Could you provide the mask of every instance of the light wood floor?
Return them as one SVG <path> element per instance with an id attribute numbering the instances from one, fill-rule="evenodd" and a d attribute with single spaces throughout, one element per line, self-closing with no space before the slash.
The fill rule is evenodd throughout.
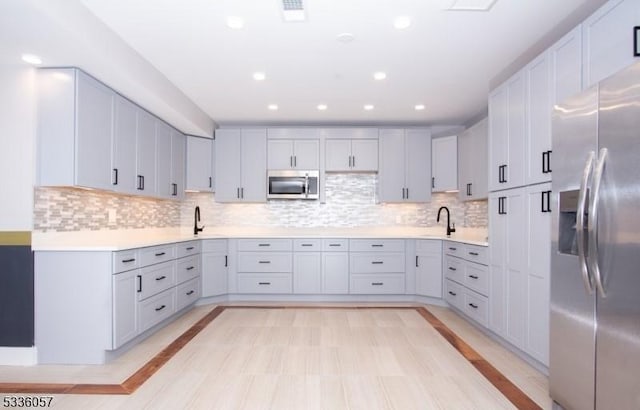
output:
<path id="1" fill-rule="evenodd" d="M 191 341 L 132 395 L 54 395 L 52 407 L 62 409 L 178 409 L 182 408 L 271 409 L 414 409 L 507 409 L 515 407 L 430 325 L 413 309 L 366 309 L 296 308 L 280 309 L 235 308 L 226 310 Z M 114 362 L 104 366 L 68 366 L 0 367 L 0 382 L 120 383 L 214 307 L 206 306 L 196 308 L 134 348 Z M 488 338 L 449 309 L 429 306 L 429 310 L 543 408 L 551 408 L 546 377 Z"/>

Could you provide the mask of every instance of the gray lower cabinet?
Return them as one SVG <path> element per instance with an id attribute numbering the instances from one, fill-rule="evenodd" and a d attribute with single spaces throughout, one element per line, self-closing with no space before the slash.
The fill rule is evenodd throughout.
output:
<path id="1" fill-rule="evenodd" d="M 405 294 L 405 241 L 401 239 L 387 239 L 383 240 L 371 239 L 352 239 L 349 244 L 350 250 L 350 293 L 355 294 Z"/>
<path id="2" fill-rule="evenodd" d="M 322 239 L 322 294 L 349 294 L 349 241 L 346 239 Z"/>
<path id="3" fill-rule="evenodd" d="M 266 294 L 287 294 L 293 292 L 293 270 L 292 255 L 293 245 L 291 239 L 238 239 L 237 244 L 237 291 L 241 294 L 261 293 Z"/>
<path id="4" fill-rule="evenodd" d="M 415 294 L 428 297 L 441 298 L 443 285 L 442 280 L 442 241 L 438 240 L 416 240 L 415 275 Z"/>
<path id="5" fill-rule="evenodd" d="M 211 239 L 202 241 L 202 296 L 207 297 L 224 295 L 228 293 L 228 269 L 229 271 L 228 242 L 226 239 Z"/>
<path id="6" fill-rule="evenodd" d="M 322 293 L 322 239 L 295 239 L 293 243 L 294 247 L 293 260 L 293 293 L 298 294 L 318 294 Z"/>

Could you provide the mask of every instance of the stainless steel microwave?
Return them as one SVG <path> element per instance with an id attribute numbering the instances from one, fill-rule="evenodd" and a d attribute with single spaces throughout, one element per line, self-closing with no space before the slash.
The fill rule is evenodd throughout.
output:
<path id="1" fill-rule="evenodd" d="M 319 170 L 308 170 L 304 171 L 298 170 L 269 170 L 267 178 L 267 199 L 309 199 L 313 200 L 319 198 Z"/>

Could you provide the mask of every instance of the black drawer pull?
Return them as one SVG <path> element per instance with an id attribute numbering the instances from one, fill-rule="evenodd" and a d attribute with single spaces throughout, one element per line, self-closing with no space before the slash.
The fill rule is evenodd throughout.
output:
<path id="1" fill-rule="evenodd" d="M 301 244 L 302 247 L 311 247 L 314 245 L 312 244 Z"/>
<path id="2" fill-rule="evenodd" d="M 457 269 L 453 267 L 448 267 L 448 269 L 452 271 L 456 271 Z"/>
<path id="3" fill-rule="evenodd" d="M 478 306 L 472 303 L 469 303 L 468 305 L 473 308 L 476 309 L 478 308 Z"/>
<path id="4" fill-rule="evenodd" d="M 272 262 L 270 261 L 259 261 L 259 264 L 269 264 Z"/>
<path id="5" fill-rule="evenodd" d="M 164 276 L 162 276 L 155 278 L 156 281 L 160 281 L 166 279 L 166 276 L 162 275 Z"/>
<path id="6" fill-rule="evenodd" d="M 271 245 L 267 243 L 262 243 L 257 245 L 260 247 L 268 247 Z"/>
<path id="7" fill-rule="evenodd" d="M 449 294 L 453 296 L 457 296 L 457 293 L 450 291 L 448 291 Z"/>
<path id="8" fill-rule="evenodd" d="M 191 267 L 187 267 L 186 270 L 189 271 L 194 269 L 196 267 L 192 266 L 189 266 Z"/>
<path id="9" fill-rule="evenodd" d="M 372 282 L 371 285 L 374 286 L 381 286 L 385 283 L 381 282 Z"/>
<path id="10" fill-rule="evenodd" d="M 167 253 L 163 252 L 159 252 L 161 253 L 156 253 L 155 256 L 158 257 L 163 256 Z"/>
<path id="11" fill-rule="evenodd" d="M 189 251 L 193 250 L 195 248 L 193 247 L 187 247 L 186 250 Z"/>
<path id="12" fill-rule="evenodd" d="M 456 251 L 458 249 L 454 247 L 449 247 L 449 250 L 454 251 Z"/>
<path id="13" fill-rule="evenodd" d="M 141 275 L 137 275 L 138 282 L 138 286 L 137 293 L 141 293 L 142 291 L 142 277 Z"/>
<path id="14" fill-rule="evenodd" d="M 375 247 L 384 247 L 384 245 L 382 244 L 373 244 L 370 246 Z"/>
<path id="15" fill-rule="evenodd" d="M 193 290 L 191 290 L 185 294 L 188 296 L 189 296 L 195 293 L 195 291 Z"/>
<path id="16" fill-rule="evenodd" d="M 379 265 L 377 264 L 381 265 L 385 262 L 381 261 L 372 261 L 371 263 L 375 265 Z"/>
<path id="17" fill-rule="evenodd" d="M 339 247 L 342 245 L 340 244 L 335 244 L 333 243 L 328 245 L 331 247 Z"/>
<path id="18" fill-rule="evenodd" d="M 155 308 L 156 313 L 157 312 L 163 310 L 166 306 L 167 305 L 163 305 L 158 308 Z"/>
<path id="19" fill-rule="evenodd" d="M 469 252 L 469 255 L 476 256 L 477 256 L 480 254 L 476 252 Z"/>
<path id="20" fill-rule="evenodd" d="M 258 282 L 259 285 L 271 285 L 271 282 Z"/>
<path id="21" fill-rule="evenodd" d="M 474 279 L 478 279 L 479 277 L 475 275 L 467 275 L 471 278 Z"/>
<path id="22" fill-rule="evenodd" d="M 135 261 L 137 259 L 133 258 L 128 259 L 122 260 L 122 263 L 130 263 Z"/>

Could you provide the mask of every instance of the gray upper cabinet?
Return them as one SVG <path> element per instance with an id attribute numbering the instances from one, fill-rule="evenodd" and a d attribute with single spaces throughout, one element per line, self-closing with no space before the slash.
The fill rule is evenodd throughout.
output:
<path id="1" fill-rule="evenodd" d="M 488 136 L 487 123 L 487 119 L 485 118 L 472 126 L 459 135 L 458 140 L 458 163 L 459 199 L 463 201 L 483 199 L 487 199 L 487 185 L 488 179 L 487 172 L 488 166 L 487 159 L 488 155 L 487 150 L 487 140 Z"/>
<path id="2" fill-rule="evenodd" d="M 38 182 L 42 185 L 65 186 L 79 186 L 102 189 L 112 189 L 113 176 L 111 155 L 114 123 L 114 92 L 93 78 L 76 69 L 40 69 L 38 73 L 39 90 L 38 125 Z"/>
<path id="3" fill-rule="evenodd" d="M 458 168 L 457 159 L 458 141 L 457 136 L 440 137 L 432 139 L 432 192 L 456 191 L 458 188 Z"/>
<path id="4" fill-rule="evenodd" d="M 551 104 L 556 104 L 562 102 L 567 98 L 582 91 L 582 26 L 577 26 L 552 46 L 549 51 L 550 55 L 551 73 L 551 87 L 550 96 Z"/>
<path id="5" fill-rule="evenodd" d="M 266 177 L 267 141 L 265 129 L 217 129 L 216 134 L 215 174 L 217 175 L 215 200 L 219 202 L 266 202 Z"/>
<path id="6" fill-rule="evenodd" d="M 173 189 L 171 174 L 172 169 L 171 158 L 172 141 L 171 134 L 171 129 L 168 125 L 161 123 L 156 123 L 156 189 L 157 195 L 164 198 L 168 198 L 172 197 Z"/>
<path id="7" fill-rule="evenodd" d="M 544 52 L 525 67 L 526 95 L 526 125 L 525 129 L 526 151 L 526 184 L 532 184 L 551 181 L 551 115 L 552 109 L 550 93 L 551 64 L 548 52 Z"/>
<path id="8" fill-rule="evenodd" d="M 431 197 L 431 138 L 430 131 L 425 129 L 380 129 L 380 138 L 379 201 L 384 202 L 428 202 Z"/>
<path id="9" fill-rule="evenodd" d="M 284 170 L 288 169 L 311 170 L 315 170 L 319 169 L 319 139 L 269 139 L 267 151 L 268 155 L 267 165 L 269 169 L 273 169 Z"/>
<path id="10" fill-rule="evenodd" d="M 375 128 L 327 128 L 320 131 L 321 135 L 325 138 L 325 170 L 331 172 L 378 172 L 378 130 Z"/>
<path id="11" fill-rule="evenodd" d="M 136 194 L 136 140 L 137 118 L 137 107 L 131 102 L 123 97 L 116 95 L 115 102 L 115 126 L 113 156 L 113 187 L 116 191 L 129 194 Z"/>
<path id="12" fill-rule="evenodd" d="M 138 125 L 136 139 L 136 151 L 137 155 L 136 170 L 136 177 L 137 181 L 136 188 L 140 194 L 151 196 L 156 195 L 156 122 L 153 116 L 139 107 L 137 113 Z"/>
<path id="13" fill-rule="evenodd" d="M 185 174 L 186 170 L 186 136 L 180 132 L 172 128 L 171 133 L 171 184 L 170 197 L 176 199 L 180 199 L 184 198 L 184 194 L 186 183 L 186 178 Z"/>
<path id="14" fill-rule="evenodd" d="M 213 148 L 214 140 L 207 138 L 192 136 L 187 136 L 187 189 L 190 190 L 205 192 L 214 192 Z"/>

